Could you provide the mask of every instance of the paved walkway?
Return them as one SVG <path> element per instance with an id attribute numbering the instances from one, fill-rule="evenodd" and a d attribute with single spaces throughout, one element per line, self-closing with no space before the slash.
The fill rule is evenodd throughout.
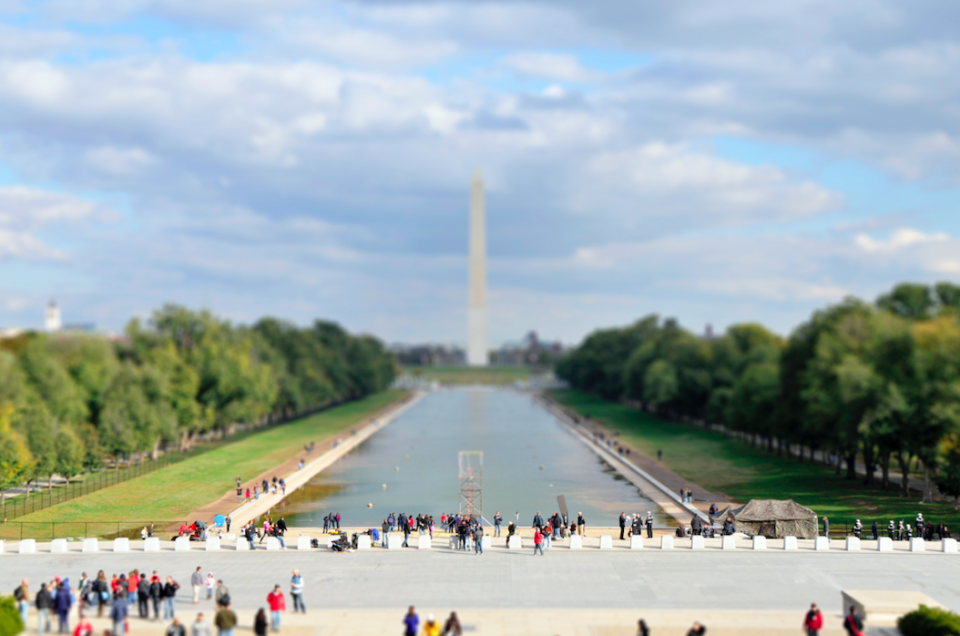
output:
<path id="1" fill-rule="evenodd" d="M 408 603 L 441 616 L 454 609 L 479 634 L 579 634 L 628 636 L 637 618 L 647 617 L 655 628 L 654 635 L 678 634 L 694 620 L 704 620 L 715 634 L 796 634 L 807 604 L 816 600 L 829 616 L 841 613 L 841 589 L 918 590 L 955 611 L 960 609 L 960 580 L 956 576 L 960 555 L 797 552 L 704 551 L 550 550 L 542 557 L 527 549 L 517 552 L 494 548 L 482 556 L 443 549 L 427 551 L 379 549 L 341 554 L 319 551 L 184 553 L 40 554 L 29 557 L 0 555 L 0 589 L 10 590 L 25 576 L 34 584 L 67 575 L 75 583 L 83 571 L 93 575 L 101 568 L 108 575 L 135 569 L 172 576 L 182 584 L 177 610 L 186 617 L 198 609 L 189 603 L 189 575 L 198 565 L 226 582 L 235 606 L 247 615 L 263 605 L 266 593 L 278 582 L 287 591 L 291 569 L 299 567 L 306 579 L 305 600 L 310 613 L 302 631 L 291 629 L 290 633 L 319 634 L 394 633 Z M 209 612 L 213 604 L 205 601 L 199 606 Z"/>

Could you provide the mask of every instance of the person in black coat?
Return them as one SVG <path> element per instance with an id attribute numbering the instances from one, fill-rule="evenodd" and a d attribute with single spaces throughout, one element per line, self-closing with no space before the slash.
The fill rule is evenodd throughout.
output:
<path id="1" fill-rule="evenodd" d="M 626 525 L 626 513 L 622 512 L 619 518 L 620 540 L 624 540 L 624 537 Z"/>
<path id="2" fill-rule="evenodd" d="M 533 528 L 542 529 L 544 525 L 544 520 L 539 511 L 535 515 L 533 519 L 532 526 Z"/>
<path id="3" fill-rule="evenodd" d="M 863 624 L 857 613 L 856 607 L 852 606 L 851 605 L 849 613 L 845 618 L 843 624 L 844 628 L 850 636 L 856 636 L 862 633 L 863 629 Z"/>
<path id="4" fill-rule="evenodd" d="M 823 534 L 825 537 L 829 537 L 829 521 L 828 519 L 825 515 L 822 520 L 823 530 Z"/>
<path id="5" fill-rule="evenodd" d="M 646 519 L 647 538 L 653 538 L 653 520 L 651 512 L 648 511 Z"/>

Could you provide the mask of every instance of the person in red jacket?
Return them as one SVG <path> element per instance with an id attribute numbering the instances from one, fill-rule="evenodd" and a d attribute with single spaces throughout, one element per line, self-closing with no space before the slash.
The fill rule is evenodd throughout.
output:
<path id="1" fill-rule="evenodd" d="M 271 629 L 276 632 L 279 631 L 281 622 L 281 612 L 284 612 L 286 608 L 285 602 L 285 598 L 280 585 L 276 584 L 272 592 L 267 595 L 267 600 L 270 608 L 271 616 Z"/>
<path id="2" fill-rule="evenodd" d="M 816 603 L 812 603 L 810 609 L 807 613 L 802 627 L 805 629 L 807 636 L 819 636 L 820 633 L 823 627 L 823 616 Z"/>
<path id="3" fill-rule="evenodd" d="M 543 548 L 543 536 L 541 533 L 539 528 L 536 528 L 534 534 L 534 556 L 539 551 L 542 557 L 544 555 Z"/>

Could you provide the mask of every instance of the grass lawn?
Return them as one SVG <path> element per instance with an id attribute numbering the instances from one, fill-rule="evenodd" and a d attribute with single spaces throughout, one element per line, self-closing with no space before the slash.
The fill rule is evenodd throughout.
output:
<path id="1" fill-rule="evenodd" d="M 519 381 L 530 379 L 532 372 L 532 368 L 528 366 L 497 366 L 479 367 L 457 366 L 407 366 L 402 368 L 403 372 L 419 375 L 429 380 L 435 380 L 447 385 L 468 385 L 472 384 L 495 385 L 506 385 Z"/>
<path id="2" fill-rule="evenodd" d="M 877 487 L 865 487 L 861 480 L 849 481 L 835 475 L 834 468 L 786 459 L 720 433 L 713 433 L 683 424 L 668 422 L 619 404 L 604 401 L 597 397 L 572 390 L 550 392 L 558 403 L 582 414 L 587 414 L 618 433 L 620 442 L 655 458 L 658 449 L 663 451 L 663 463 L 678 474 L 710 491 L 726 494 L 743 504 L 751 499 L 792 499 L 832 519 L 834 530 L 843 531 L 842 524 L 860 518 L 867 530 L 874 520 L 883 529 L 890 518 L 912 523 L 918 511 L 935 524 L 942 519 L 955 535 L 960 528 L 960 515 L 951 504 L 920 504 L 917 493 L 907 498 L 898 496 L 898 489 L 884 491 Z"/>
<path id="3" fill-rule="evenodd" d="M 246 483 L 262 473 L 294 456 L 308 442 L 317 441 L 351 428 L 355 424 L 405 395 L 404 391 L 385 391 L 354 402 L 347 403 L 308 417 L 249 435 L 241 440 L 218 447 L 157 471 L 17 519 L 16 522 L 62 522 L 135 520 L 140 521 L 167 521 L 184 519 L 188 513 L 216 499 L 235 486 L 235 476 L 240 475 Z"/>

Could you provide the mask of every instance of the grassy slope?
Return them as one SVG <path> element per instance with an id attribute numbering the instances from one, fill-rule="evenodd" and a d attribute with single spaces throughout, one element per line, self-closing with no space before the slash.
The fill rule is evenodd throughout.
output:
<path id="1" fill-rule="evenodd" d="M 479 367 L 455 366 L 409 366 L 402 368 L 404 372 L 414 374 L 418 372 L 428 380 L 435 380 L 448 385 L 463 385 L 474 384 L 497 385 L 511 384 L 518 380 L 527 380 L 531 374 L 530 366 L 501 366 Z"/>
<path id="2" fill-rule="evenodd" d="M 620 442 L 654 457 L 658 449 L 663 450 L 663 463 L 683 477 L 711 491 L 724 493 L 741 502 L 753 499 L 792 499 L 811 508 L 821 516 L 828 515 L 836 523 L 860 518 L 866 527 L 875 520 L 883 527 L 890 518 L 912 521 L 919 510 L 935 524 L 942 518 L 955 534 L 960 528 L 960 516 L 950 504 L 919 505 L 917 495 L 902 499 L 897 493 L 863 486 L 861 480 L 849 481 L 837 476 L 832 468 L 785 459 L 719 433 L 712 433 L 685 425 L 663 421 L 647 414 L 576 391 L 558 391 L 551 394 L 557 401 L 571 409 L 599 420 L 610 429 L 620 431 Z"/>
<path id="3" fill-rule="evenodd" d="M 254 434 L 234 443 L 227 444 L 160 470 L 17 519 L 26 522 L 42 521 L 151 520 L 176 520 L 221 496 L 234 485 L 234 477 L 239 474 L 247 482 L 265 471 L 289 459 L 309 441 L 317 441 L 346 429 L 404 395 L 403 391 L 386 391 L 286 424 Z"/>

